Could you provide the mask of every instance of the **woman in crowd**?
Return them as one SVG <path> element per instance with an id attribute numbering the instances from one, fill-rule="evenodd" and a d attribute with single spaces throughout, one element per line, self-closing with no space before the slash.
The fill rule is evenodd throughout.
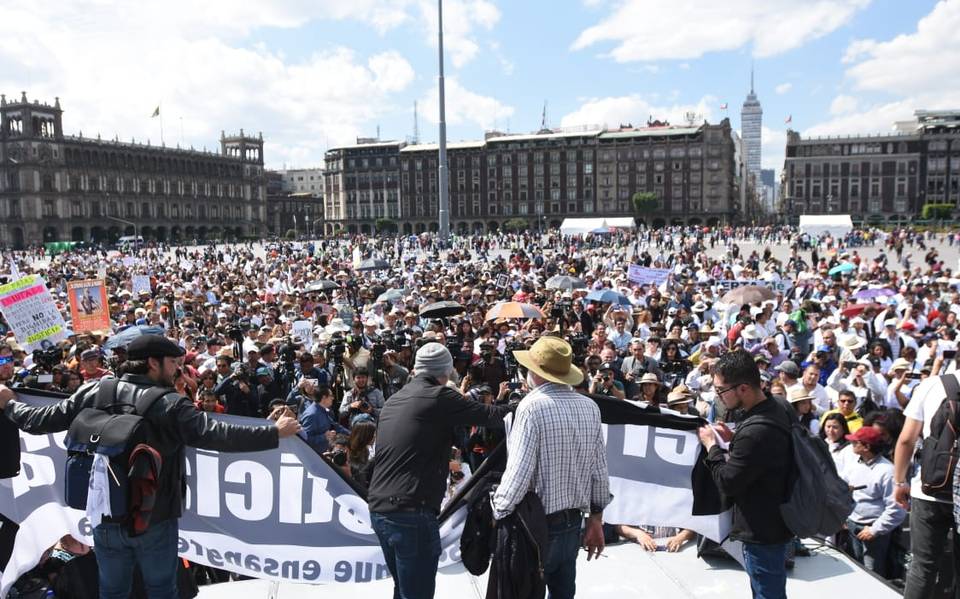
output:
<path id="1" fill-rule="evenodd" d="M 820 437 L 826 441 L 837 468 L 837 473 L 842 473 L 847 464 L 851 461 L 856 459 L 852 452 L 850 445 L 845 436 L 850 433 L 846 420 L 842 414 L 838 412 L 827 415 L 822 424 L 820 432 Z"/>
<path id="2" fill-rule="evenodd" d="M 352 425 L 347 450 L 348 463 L 350 468 L 351 478 L 365 489 L 369 484 L 371 461 L 376 435 L 376 424 L 371 421 L 361 421 Z"/>

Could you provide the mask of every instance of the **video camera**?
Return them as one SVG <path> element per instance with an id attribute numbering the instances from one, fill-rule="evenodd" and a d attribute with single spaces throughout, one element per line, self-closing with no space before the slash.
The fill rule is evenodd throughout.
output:
<path id="1" fill-rule="evenodd" d="M 55 347 L 51 347 L 46 349 L 38 349 L 33 351 L 32 358 L 36 368 L 45 372 L 50 372 L 54 367 L 60 363 L 63 357 L 62 349 Z"/>
<path id="2" fill-rule="evenodd" d="M 577 333 L 568 336 L 567 339 L 571 346 L 573 355 L 573 362 L 578 365 L 582 365 L 586 358 L 590 341 L 589 337 L 582 333 Z"/>
<path id="3" fill-rule="evenodd" d="M 340 332 L 332 334 L 330 341 L 326 347 L 327 359 L 333 362 L 341 362 L 346 349 L 346 340 Z"/>

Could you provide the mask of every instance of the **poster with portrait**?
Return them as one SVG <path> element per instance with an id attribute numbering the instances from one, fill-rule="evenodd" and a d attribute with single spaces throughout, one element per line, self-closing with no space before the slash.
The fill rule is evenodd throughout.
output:
<path id="1" fill-rule="evenodd" d="M 110 318 L 105 281 L 101 279 L 92 279 L 90 280 L 70 281 L 67 285 L 67 290 L 72 321 L 72 328 L 76 333 L 97 330 L 110 330 Z"/>

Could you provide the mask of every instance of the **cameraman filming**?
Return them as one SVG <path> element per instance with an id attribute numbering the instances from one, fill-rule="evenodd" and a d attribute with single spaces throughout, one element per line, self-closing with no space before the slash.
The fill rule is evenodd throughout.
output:
<path id="1" fill-rule="evenodd" d="M 502 383 L 509 380 L 509 378 L 504 360 L 498 353 L 495 344 L 491 342 L 485 342 L 480 345 L 481 361 L 479 365 L 482 369 L 481 381 L 487 385 L 492 389 L 498 389 Z"/>
<path id="2" fill-rule="evenodd" d="M 255 417 L 259 408 L 257 396 L 247 368 L 242 364 L 236 364 L 227 356 L 219 356 L 216 361 L 218 374 L 225 378 L 212 390 L 225 406 L 226 414 Z"/>
<path id="3" fill-rule="evenodd" d="M 375 418 L 379 416 L 380 410 L 384 407 L 385 399 L 383 393 L 378 389 L 369 385 L 369 374 L 366 368 L 356 368 L 353 373 L 353 387 L 345 394 L 340 407 L 340 415 L 352 418 L 357 415 L 363 413 L 369 414 Z"/>

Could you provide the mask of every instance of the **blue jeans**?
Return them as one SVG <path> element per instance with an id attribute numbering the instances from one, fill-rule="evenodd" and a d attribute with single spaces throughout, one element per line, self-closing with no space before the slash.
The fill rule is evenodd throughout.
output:
<path id="1" fill-rule="evenodd" d="M 94 529 L 93 534 L 99 572 L 99 599 L 128 599 L 131 590 L 135 565 L 139 563 L 148 599 L 179 599 L 177 580 L 178 556 L 178 525 L 176 519 L 170 519 L 150 526 L 144 534 L 131 537 L 123 524 L 102 523 Z"/>
<path id="2" fill-rule="evenodd" d="M 855 536 L 869 525 L 860 524 L 848 519 L 847 526 L 852 556 L 866 568 L 883 577 L 887 577 L 887 556 L 891 541 L 891 534 L 878 535 L 871 541 L 862 541 Z"/>
<path id="3" fill-rule="evenodd" d="M 778 544 L 767 544 L 749 543 L 743 542 L 743 548 L 744 566 L 750 580 L 753 599 L 786 599 L 786 570 L 785 563 L 788 543 Z"/>
<path id="4" fill-rule="evenodd" d="M 372 525 L 381 545 L 386 564 L 394 581 L 394 599 L 433 599 L 435 590 L 435 581 L 441 548 L 437 515 L 430 510 L 419 509 L 415 511 L 406 511 L 386 513 L 371 512 Z"/>
<path id="5" fill-rule="evenodd" d="M 546 559 L 544 564 L 545 580 L 548 590 L 548 599 L 573 599 L 576 591 L 576 562 L 580 546 L 582 517 L 579 513 L 551 517 L 555 520 L 548 524 L 549 542 Z"/>

